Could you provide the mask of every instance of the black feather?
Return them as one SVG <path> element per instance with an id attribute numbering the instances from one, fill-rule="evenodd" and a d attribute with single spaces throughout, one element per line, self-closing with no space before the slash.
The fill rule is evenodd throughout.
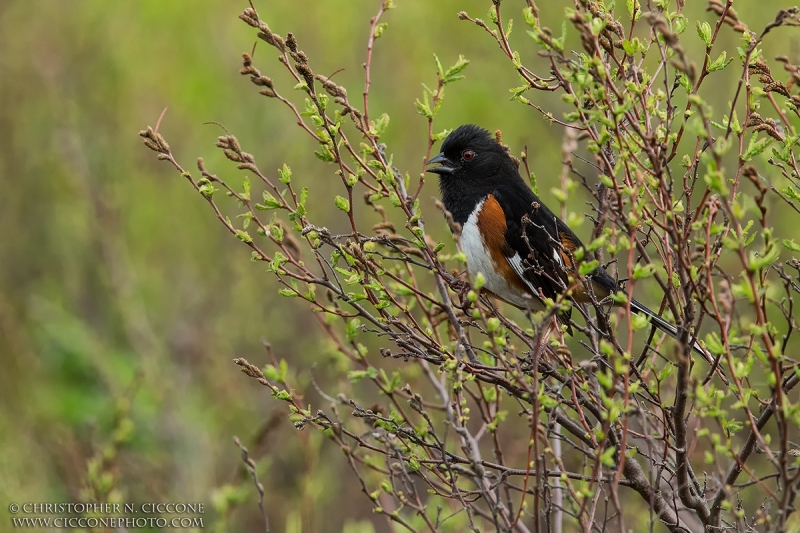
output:
<path id="1" fill-rule="evenodd" d="M 631 303 L 631 309 L 638 314 L 643 314 L 650 318 L 651 324 L 667 334 L 674 339 L 679 340 L 679 333 L 677 327 L 669 322 L 653 311 L 636 300 L 632 298 Z M 696 340 L 692 346 L 693 351 L 699 354 L 708 360 L 708 355 Z"/>

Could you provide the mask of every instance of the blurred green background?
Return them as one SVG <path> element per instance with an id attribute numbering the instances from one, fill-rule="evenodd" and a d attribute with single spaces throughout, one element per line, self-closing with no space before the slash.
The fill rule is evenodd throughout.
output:
<path id="1" fill-rule="evenodd" d="M 265 339 L 295 368 L 308 369 L 335 394 L 336 376 L 315 321 L 300 304 L 276 296 L 276 282 L 220 224 L 189 184 L 142 146 L 136 132 L 156 122 L 163 108 L 169 107 L 160 128 L 184 166 L 194 171 L 194 159 L 202 154 L 211 170 L 232 178 L 232 167 L 213 146 L 220 127 L 202 123 L 215 120 L 233 132 L 268 172 L 287 162 L 300 182 L 313 186 L 312 200 L 327 206 L 339 182 L 330 169 L 309 155 L 314 148 L 284 107 L 263 97 L 239 72 L 242 51 L 251 51 L 256 34 L 236 17 L 248 4 L 229 0 L 108 2 L 103 0 L 4 0 L 0 5 L 0 434 L 0 531 L 9 527 L 8 502 L 80 501 L 99 496 L 127 502 L 206 502 L 206 530 L 252 531 L 262 528 L 252 482 L 244 475 L 232 435 L 238 435 L 257 457 L 273 531 L 370 531 L 371 508 L 338 451 L 312 431 L 295 432 L 284 408 L 230 362 L 238 356 L 262 366 L 267 360 L 260 340 Z M 390 26 L 376 45 L 371 106 L 374 116 L 386 111 L 392 118 L 386 137 L 396 165 L 414 176 L 422 169 L 428 127 L 413 105 L 424 83 L 435 84 L 434 52 L 448 65 L 461 54 L 471 60 L 466 80 L 450 87 L 436 130 L 471 122 L 502 131 L 516 152 L 526 143 L 546 202 L 560 172 L 562 131 L 519 103 L 509 102 L 508 88 L 520 85 L 508 61 L 485 32 L 455 17 L 460 9 L 488 19 L 489 1 L 400 2 L 384 19 Z M 378 10 L 378 0 L 253 0 L 261 16 L 278 34 L 293 31 L 318 73 L 334 73 L 356 103 L 363 88 L 363 62 L 369 19 Z M 295 96 L 271 48 L 260 43 L 254 61 L 284 94 Z M 783 1 L 737 2 L 735 7 L 753 29 L 766 25 Z M 514 40 L 528 65 L 541 65 L 521 25 L 522 2 L 507 1 L 504 9 L 518 22 Z M 798 31 L 781 28 L 779 37 L 767 41 L 767 57 L 776 56 L 775 47 L 798 63 Z M 560 32 L 563 2 L 541 2 L 543 21 Z M 428 199 L 437 192 L 430 182 L 422 196 L 435 233 L 447 231 Z M 733 97 L 735 84 L 716 86 L 712 104 L 720 109 Z M 558 96 L 531 95 L 542 106 L 560 110 Z M 712 20 L 700 2 L 690 2 L 689 14 Z M 738 37 L 726 28 L 720 42 L 732 52 Z M 689 49 L 700 47 L 692 22 L 686 36 Z M 576 194 L 569 207 L 583 214 L 585 197 Z M 305 397 L 315 407 L 324 403 L 311 387 Z M 738 61 L 719 78 L 739 76 Z"/>

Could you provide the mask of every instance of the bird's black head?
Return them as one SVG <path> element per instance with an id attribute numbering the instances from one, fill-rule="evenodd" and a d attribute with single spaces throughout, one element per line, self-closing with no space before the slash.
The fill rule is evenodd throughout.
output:
<path id="1" fill-rule="evenodd" d="M 445 206 L 454 216 L 458 222 L 465 223 L 464 215 L 468 216 L 475 204 L 475 200 L 481 198 L 501 185 L 513 180 L 521 180 L 517 169 L 509 155 L 488 131 L 475 125 L 467 124 L 457 128 L 448 135 L 441 147 L 441 152 L 428 161 L 428 165 L 436 165 L 426 170 L 439 175 L 439 184 Z"/>
<path id="2" fill-rule="evenodd" d="M 488 131 L 475 125 L 467 124 L 457 128 L 449 134 L 442 145 L 441 152 L 430 160 L 428 164 L 438 164 L 438 166 L 427 168 L 428 172 L 439 174 L 441 179 L 452 178 L 464 178 L 473 173 L 495 168 L 505 162 L 511 163 L 510 158 Z"/>

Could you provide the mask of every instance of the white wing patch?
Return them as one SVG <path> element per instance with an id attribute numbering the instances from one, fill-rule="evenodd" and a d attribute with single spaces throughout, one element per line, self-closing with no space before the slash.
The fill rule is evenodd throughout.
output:
<path id="1" fill-rule="evenodd" d="M 564 262 L 558 249 L 554 248 L 553 249 L 553 256 L 556 262 L 562 267 L 565 267 Z"/>
<path id="2" fill-rule="evenodd" d="M 521 258 L 518 252 L 512 257 L 507 259 L 509 263 L 517 274 L 523 281 L 532 293 L 538 297 L 539 291 L 533 285 L 524 275 L 524 270 Z"/>

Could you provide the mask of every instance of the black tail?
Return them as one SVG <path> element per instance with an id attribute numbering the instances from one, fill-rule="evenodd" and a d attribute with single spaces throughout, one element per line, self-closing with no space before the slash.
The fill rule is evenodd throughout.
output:
<path id="1" fill-rule="evenodd" d="M 631 302 L 631 307 L 634 312 L 648 316 L 651 320 L 652 324 L 678 341 L 678 331 L 676 326 L 667 321 L 657 314 L 633 298 Z M 693 350 L 703 357 L 708 363 L 713 363 L 713 359 L 699 344 L 695 339 L 693 346 Z"/>

